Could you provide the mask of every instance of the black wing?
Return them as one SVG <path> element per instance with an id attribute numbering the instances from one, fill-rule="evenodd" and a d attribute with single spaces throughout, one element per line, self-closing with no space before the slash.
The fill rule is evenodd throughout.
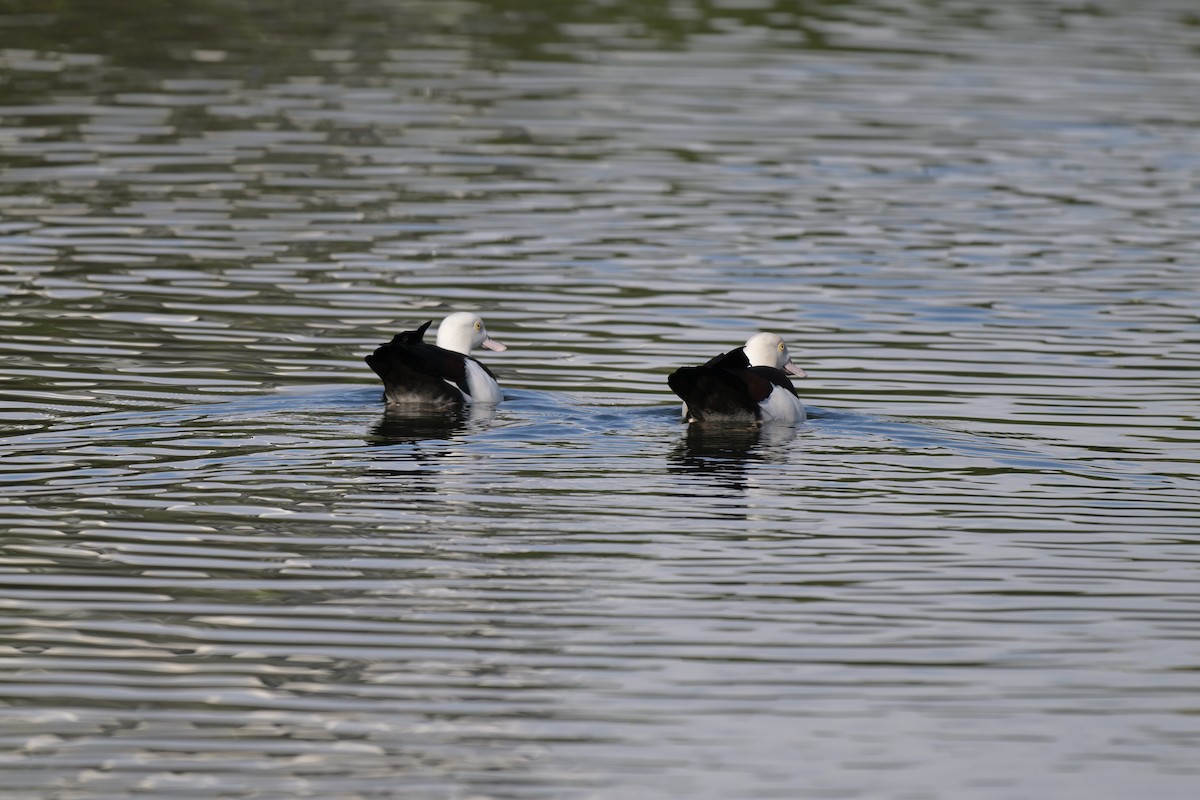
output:
<path id="1" fill-rule="evenodd" d="M 365 361 L 382 380 L 385 388 L 385 399 L 390 405 L 414 402 L 447 405 L 461 404 L 468 391 L 464 355 L 423 342 L 423 335 L 432 322 L 427 322 L 416 330 L 398 333 L 392 341 L 377 348 Z"/>
<path id="2" fill-rule="evenodd" d="M 782 370 L 771 367 L 760 366 L 756 367 L 750 367 L 746 371 L 756 375 L 776 386 L 782 387 L 788 391 L 794 396 L 798 396 L 798 392 L 795 388 L 789 376 Z"/>
<path id="3" fill-rule="evenodd" d="M 750 364 L 746 355 L 744 346 L 726 353 L 719 354 L 708 361 L 704 366 L 728 370 L 737 370 L 750 368 Z"/>
<path id="4" fill-rule="evenodd" d="M 687 405 L 690 416 L 698 420 L 726 417 L 733 418 L 757 417 L 759 413 L 758 403 L 770 394 L 772 382 L 750 370 L 732 371 L 705 366 L 680 368 L 668 377 L 668 385 Z"/>

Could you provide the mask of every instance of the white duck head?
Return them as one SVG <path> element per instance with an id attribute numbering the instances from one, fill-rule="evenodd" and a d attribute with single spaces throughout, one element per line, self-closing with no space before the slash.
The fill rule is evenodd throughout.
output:
<path id="1" fill-rule="evenodd" d="M 470 312 L 456 312 L 445 317 L 439 325 L 436 342 L 439 347 L 466 355 L 470 354 L 471 350 L 481 347 L 496 351 L 503 351 L 507 349 L 505 345 L 490 338 L 482 320 L 478 315 Z"/>
<path id="2" fill-rule="evenodd" d="M 751 336 L 747 341 L 744 347 L 744 351 L 751 366 L 766 366 L 782 370 L 797 377 L 806 377 L 806 373 L 792 364 L 787 346 L 781 337 L 773 333 L 762 332 Z"/>

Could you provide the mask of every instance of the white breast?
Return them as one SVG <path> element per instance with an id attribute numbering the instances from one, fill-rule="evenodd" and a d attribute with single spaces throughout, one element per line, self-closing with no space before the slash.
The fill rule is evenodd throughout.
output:
<path id="1" fill-rule="evenodd" d="M 465 364 L 467 383 L 471 401 L 475 403 L 497 404 L 503 400 L 502 392 L 497 382 L 483 367 L 471 358 L 465 358 Z"/>
<path id="2" fill-rule="evenodd" d="M 803 405 L 795 395 L 783 388 L 775 386 L 768 397 L 759 403 L 761 417 L 764 422 L 776 422 L 786 424 L 797 424 L 805 421 L 806 417 Z"/>

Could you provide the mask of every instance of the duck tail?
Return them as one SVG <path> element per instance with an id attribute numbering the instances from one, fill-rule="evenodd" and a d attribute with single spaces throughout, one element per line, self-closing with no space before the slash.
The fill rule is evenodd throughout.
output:
<path id="1" fill-rule="evenodd" d="M 757 402 L 747 390 L 745 381 L 738 374 L 725 370 L 703 366 L 679 368 L 667 378 L 668 386 L 688 405 L 689 414 L 698 421 L 709 417 L 755 417 L 757 410 Z"/>

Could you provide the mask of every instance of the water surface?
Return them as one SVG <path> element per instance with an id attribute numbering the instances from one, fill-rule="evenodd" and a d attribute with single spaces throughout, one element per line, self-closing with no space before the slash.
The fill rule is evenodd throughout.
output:
<path id="1" fill-rule="evenodd" d="M 0 773 L 11 797 L 862 798 L 1193 797 L 1198 776 L 1197 366 L 1200 27 L 1190 4 L 1116 5 L 727 2 L 708 4 L 343 3 L 335 10 L 232 0 L 124 10 L 123 3 L 5 10 L 0 85 L 0 671 Z M 494 416 L 443 420 L 386 416 L 363 356 L 383 340 L 453 309 L 477 309 L 509 351 L 485 356 L 509 394 Z M 797 430 L 683 426 L 664 376 L 736 345 L 761 328 L 789 339 L 813 419 Z"/>

